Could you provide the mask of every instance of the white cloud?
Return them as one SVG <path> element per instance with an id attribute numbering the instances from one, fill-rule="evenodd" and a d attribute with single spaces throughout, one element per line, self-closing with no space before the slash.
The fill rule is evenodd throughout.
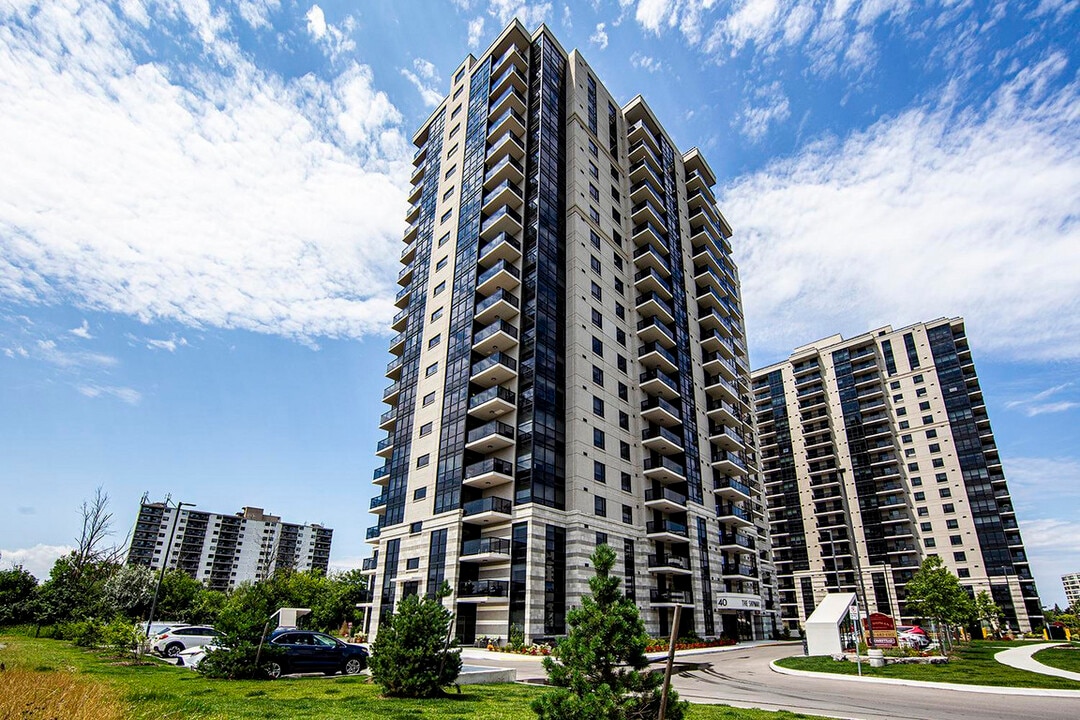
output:
<path id="1" fill-rule="evenodd" d="M 1010 401 L 1005 404 L 1007 408 L 1019 410 L 1029 417 L 1045 414 L 1063 412 L 1080 406 L 1080 402 L 1070 400 L 1050 399 L 1071 387 L 1074 383 L 1064 383 L 1036 393 L 1030 397 Z"/>
<path id="2" fill-rule="evenodd" d="M 305 15 L 309 35 L 320 45 L 327 56 L 335 60 L 345 53 L 352 52 L 356 47 L 356 43 L 350 36 L 356 27 L 356 20 L 350 15 L 345 17 L 340 27 L 326 21 L 324 11 L 317 5 L 312 5 Z"/>
<path id="3" fill-rule="evenodd" d="M 609 39 L 607 34 L 605 31 L 605 23 L 597 23 L 595 31 L 589 38 L 590 43 L 597 45 L 600 49 L 604 49 L 607 47 Z"/>
<path id="4" fill-rule="evenodd" d="M 328 28 L 326 23 L 324 11 L 317 5 L 312 5 L 308 12 L 304 15 L 307 21 L 307 28 L 310 35 L 317 40 L 321 40 L 326 36 Z"/>
<path id="5" fill-rule="evenodd" d="M 73 551 L 74 547 L 67 545 L 51 545 L 39 544 L 29 548 L 0 549 L 0 567 L 5 568 L 21 565 L 40 581 L 46 580 L 57 559 Z"/>
<path id="6" fill-rule="evenodd" d="M 33 353 L 36 357 L 60 368 L 68 369 L 72 368 L 91 367 L 107 368 L 115 366 L 119 363 L 118 359 L 112 356 L 100 353 L 77 351 L 68 351 L 64 349 L 54 340 L 36 340 Z"/>
<path id="7" fill-rule="evenodd" d="M 280 0 L 237 0 L 236 5 L 238 13 L 248 24 L 252 29 L 271 28 L 270 15 L 280 9 Z"/>
<path id="8" fill-rule="evenodd" d="M 179 336 L 179 338 L 174 332 L 169 339 L 161 339 L 145 338 L 145 344 L 147 349 L 156 350 L 163 350 L 174 353 L 178 347 L 187 347 L 189 344 L 185 337 Z"/>
<path id="9" fill-rule="evenodd" d="M 70 329 L 68 332 L 72 335 L 85 339 L 93 339 L 93 336 L 90 332 L 88 322 L 84 319 L 80 327 Z"/>
<path id="10" fill-rule="evenodd" d="M 384 330 L 391 315 L 411 153 L 401 128 L 401 114 L 375 85 L 370 68 L 352 62 L 329 81 L 311 75 L 289 80 L 256 68 L 244 54 L 214 33 L 214 21 L 155 18 L 183 43 L 209 36 L 219 62 L 195 69 L 136 59 L 145 40 L 144 26 L 98 3 L 72 14 L 62 7 L 39 13 L 31 9 L 0 9 L 0 157 L 0 165 L 20 172 L 0 174 L 0 298 L 17 303 L 72 303 L 81 308 L 121 313 L 144 320 L 169 319 L 191 326 L 236 328 L 308 339 L 319 336 L 354 337 Z"/>
<path id="11" fill-rule="evenodd" d="M 1066 506 L 1072 506 L 1080 501 L 1080 459 L 1069 457 L 1046 458 L 1042 457 L 1017 457 L 1005 459 L 1005 468 L 1011 493 L 1018 506 L 1028 508 L 1034 513 L 1039 513 L 1046 498 L 1054 498 L 1056 502 Z"/>
<path id="12" fill-rule="evenodd" d="M 782 123 L 790 117 L 790 110 L 789 101 L 779 82 L 774 82 L 769 85 L 757 88 L 752 93 L 753 101 L 745 104 L 743 109 L 734 121 L 740 128 L 741 132 L 753 141 L 760 140 L 767 132 L 771 125 Z"/>
<path id="13" fill-rule="evenodd" d="M 433 63 L 421 58 L 416 58 L 413 63 L 414 67 L 413 71 L 403 68 L 401 72 L 419 91 L 426 105 L 436 108 L 442 100 L 443 96 L 437 85 L 441 84 L 441 79 Z"/>
<path id="14" fill-rule="evenodd" d="M 677 21 L 677 15 L 678 3 L 671 0 L 639 0 L 634 17 L 645 29 L 658 34 L 667 26 L 672 25 Z"/>
<path id="15" fill-rule="evenodd" d="M 129 405 L 136 405 L 140 403 L 142 399 L 142 394 L 138 391 L 130 387 L 88 384 L 76 386 L 79 393 L 89 398 L 110 397 L 116 398 Z"/>
<path id="16" fill-rule="evenodd" d="M 651 56 L 644 55 L 638 52 L 634 52 L 630 59 L 632 66 L 639 69 L 643 69 L 650 73 L 654 73 L 660 71 L 663 67 L 662 62 Z"/>
<path id="17" fill-rule="evenodd" d="M 480 42 L 483 37 L 485 20 L 484 16 L 478 16 L 469 22 L 468 27 L 468 46 L 473 49 L 479 49 Z"/>
<path id="18" fill-rule="evenodd" d="M 495 18 L 501 26 L 507 26 L 515 17 L 519 20 L 530 30 L 543 23 L 549 18 L 552 6 L 550 2 L 540 3 L 528 3 L 521 0 L 491 0 L 488 11 L 489 15 Z"/>
<path id="19" fill-rule="evenodd" d="M 738 179 L 722 191 L 721 204 L 736 231 L 750 335 L 758 359 L 785 357 L 791 348 L 841 330 L 849 334 L 887 323 L 896 325 L 948 315 L 964 315 L 973 341 L 985 354 L 1030 359 L 1080 358 L 1080 274 L 1080 226 L 1075 213 L 1080 204 L 1080 124 L 1075 121 L 1080 94 L 1076 81 L 1050 97 L 1045 91 L 1047 78 L 1062 73 L 1068 62 L 1056 52 L 1018 75 L 980 112 L 956 113 L 942 106 L 913 109 L 840 141 L 821 140 L 792 158 L 774 162 L 761 171 Z"/>
<path id="20" fill-rule="evenodd" d="M 568 30 L 572 29 L 573 25 L 573 14 L 569 5 L 563 5 L 562 23 L 563 27 Z"/>

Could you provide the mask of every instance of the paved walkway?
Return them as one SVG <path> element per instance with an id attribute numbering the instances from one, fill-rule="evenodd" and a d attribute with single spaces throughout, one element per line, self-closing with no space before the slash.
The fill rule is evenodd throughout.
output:
<path id="1" fill-rule="evenodd" d="M 996 661 L 1003 664 L 1014 668 L 1042 674 L 1064 678 L 1080 682 L 1080 673 L 1055 668 L 1041 663 L 1034 659 L 1033 655 L 1041 650 L 1059 646 L 1064 643 L 1056 642 L 1054 643 L 1043 643 L 1026 646 L 1011 648 L 998 653 L 994 656 Z"/>

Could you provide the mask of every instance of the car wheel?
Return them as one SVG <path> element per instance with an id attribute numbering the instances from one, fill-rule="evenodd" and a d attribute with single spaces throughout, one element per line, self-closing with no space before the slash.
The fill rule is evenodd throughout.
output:
<path id="1" fill-rule="evenodd" d="M 184 646 L 180 643 L 171 643 L 166 646 L 165 650 L 165 654 L 167 657 L 174 658 L 178 655 L 178 653 L 184 650 Z"/>
<path id="2" fill-rule="evenodd" d="M 274 662 L 269 662 L 264 666 L 267 674 L 271 679 L 278 679 L 283 673 L 283 669 L 280 663 Z"/>
<path id="3" fill-rule="evenodd" d="M 347 660 L 343 668 L 344 675 L 355 675 L 360 673 L 364 669 L 365 665 L 360 659 L 352 658 Z"/>

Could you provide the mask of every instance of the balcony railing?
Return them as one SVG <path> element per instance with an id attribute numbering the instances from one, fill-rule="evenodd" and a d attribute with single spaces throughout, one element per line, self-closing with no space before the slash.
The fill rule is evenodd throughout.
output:
<path id="1" fill-rule="evenodd" d="M 467 442 L 472 443 L 482 439 L 491 435 L 497 435 L 513 440 L 515 430 L 513 426 L 496 420 L 487 423 L 470 431 L 467 436 Z"/>
<path id="2" fill-rule="evenodd" d="M 665 488 L 648 488 L 645 493 L 645 501 L 648 502 L 662 500 L 667 500 L 678 505 L 685 506 L 687 502 L 687 497 L 681 493 Z"/>
<path id="3" fill-rule="evenodd" d="M 475 477 L 488 473 L 494 472 L 510 476 L 513 476 L 513 472 L 514 468 L 512 462 L 497 458 L 490 458 L 479 462 L 468 465 L 465 469 L 465 479 L 469 479 Z"/>
<path id="4" fill-rule="evenodd" d="M 480 538 L 478 539 L 468 540 L 463 543 L 461 556 L 465 557 L 486 554 L 492 554 L 509 555 L 511 546 L 510 540 L 502 538 Z"/>
<path id="5" fill-rule="evenodd" d="M 648 568 L 667 567 L 671 567 L 686 570 L 691 570 L 691 562 L 689 557 L 674 555 L 661 555 L 656 554 L 648 556 Z"/>
<path id="6" fill-rule="evenodd" d="M 648 534 L 667 533 L 683 537 L 689 537 L 687 525 L 670 520 L 665 520 L 658 521 L 648 521 L 646 529 Z"/>
<path id="7" fill-rule="evenodd" d="M 475 376 L 497 365 L 501 365 L 511 370 L 516 372 L 517 368 L 517 361 L 513 358 L 501 352 L 497 352 L 473 364 L 471 370 L 471 375 Z"/>
<path id="8" fill-rule="evenodd" d="M 508 597 L 509 582 L 500 580 L 479 580 L 477 581 L 460 581 L 458 592 L 459 597 Z"/>
<path id="9" fill-rule="evenodd" d="M 660 603 L 668 603 L 684 605 L 693 604 L 693 598 L 692 590 L 668 590 L 650 589 L 650 602 L 655 604 Z"/>
<path id="10" fill-rule="evenodd" d="M 512 504 L 508 499 L 497 497 L 488 497 L 464 503 L 462 507 L 464 513 L 464 517 L 468 517 L 487 512 L 494 512 L 509 515 L 512 513 Z"/>
<path id="11" fill-rule="evenodd" d="M 496 385 L 481 392 L 471 397 L 469 401 L 469 409 L 473 409 L 485 403 L 495 399 L 501 399 L 511 404 L 516 403 L 516 393 L 508 388 Z"/>

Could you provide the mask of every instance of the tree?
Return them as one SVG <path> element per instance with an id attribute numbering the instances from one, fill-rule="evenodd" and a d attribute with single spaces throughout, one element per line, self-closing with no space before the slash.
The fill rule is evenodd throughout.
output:
<path id="1" fill-rule="evenodd" d="M 94 497 L 88 501 L 84 501 L 81 507 L 82 527 L 72 559 L 72 566 L 77 574 L 90 564 L 106 562 L 115 565 L 121 560 L 123 552 L 121 548 L 104 546 L 104 542 L 112 533 L 113 514 L 108 510 L 109 495 L 99 486 L 95 491 Z"/>
<path id="2" fill-rule="evenodd" d="M 441 599 L 422 598 L 417 595 L 412 595 L 400 601 L 388 624 L 380 628 L 372 649 L 370 664 L 373 679 L 387 696 L 421 698 L 437 697 L 443 694 L 443 688 L 453 683 L 457 678 L 462 665 L 460 651 L 446 649 L 446 642 L 452 622 L 452 614 L 441 603 Z"/>
<path id="3" fill-rule="evenodd" d="M 988 625 L 991 633 L 996 639 L 1000 634 L 1000 623 L 1003 616 L 1002 610 L 993 600 L 989 592 L 982 590 L 974 597 L 974 613 L 978 622 Z"/>
<path id="4" fill-rule="evenodd" d="M 929 556 L 923 563 L 919 571 L 914 574 L 905 587 L 907 609 L 934 620 L 947 629 L 954 624 L 961 624 L 970 620 L 974 614 L 972 601 L 970 596 L 959 583 L 959 579 L 945 567 L 939 556 Z"/>
<path id="5" fill-rule="evenodd" d="M 164 574 L 158 600 L 156 616 L 164 619 L 195 624 L 214 623 L 226 600 L 226 594 L 209 588 L 180 569 L 168 569 Z"/>
<path id="6" fill-rule="evenodd" d="M 663 681 L 662 673 L 647 671 L 648 661 L 645 654 L 648 638 L 636 604 L 624 596 L 621 578 L 609 574 L 616 560 L 615 551 L 604 544 L 597 547 L 591 558 L 596 573 L 589 583 L 593 595 L 582 597 L 581 607 L 571 610 L 566 617 L 571 630 L 556 649 L 553 657 L 543 659 L 549 682 L 557 688 L 532 702 L 532 708 L 543 720 L 614 720 L 655 718 L 659 710 Z M 677 720 L 683 717 L 687 704 L 679 701 L 676 692 L 670 691 L 666 718 Z"/>
<path id="7" fill-rule="evenodd" d="M 152 599 L 155 579 L 152 571 L 143 565 L 126 565 L 119 568 L 104 584 L 104 604 L 112 613 L 134 620 L 145 617 Z"/>
<path id="8" fill-rule="evenodd" d="M 32 603 L 38 583 L 35 577 L 21 565 L 16 565 L 8 570 L 0 570 L 0 627 L 31 621 L 33 609 Z"/>

